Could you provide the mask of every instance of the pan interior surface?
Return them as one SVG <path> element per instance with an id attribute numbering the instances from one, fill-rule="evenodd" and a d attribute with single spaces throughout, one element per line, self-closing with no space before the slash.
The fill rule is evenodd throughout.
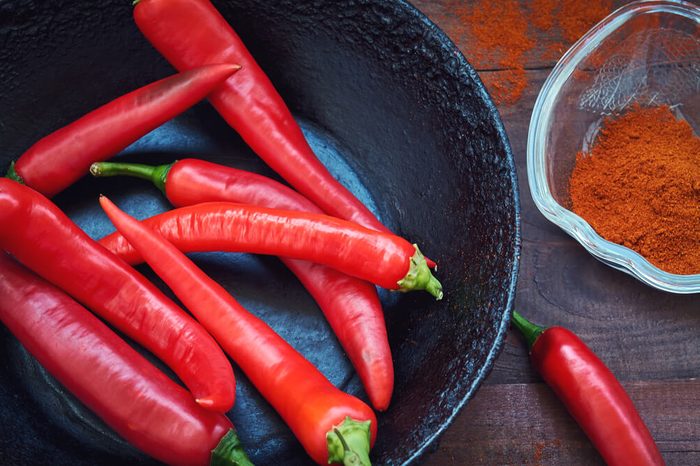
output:
<path id="1" fill-rule="evenodd" d="M 230 0 L 214 2 L 248 46 L 298 119 L 311 145 L 333 174 L 361 199 L 390 229 L 414 243 L 439 264 L 437 275 L 445 288 L 445 298 L 437 303 L 426 293 L 403 294 L 381 291 L 395 367 L 395 390 L 390 409 L 378 415 L 379 435 L 371 457 L 376 464 L 410 464 L 426 452 L 487 375 L 502 344 L 513 301 L 520 245 L 518 193 L 513 160 L 501 122 L 477 75 L 446 36 L 415 9 L 402 1 L 277 1 Z M 0 138 L 4 145 L 0 166 L 3 171 L 35 141 L 118 96 L 175 72 L 137 31 L 128 0 L 94 2 L 56 0 L 51 2 L 17 2 L 0 6 Z M 4 327 L 0 328 L 0 463 L 18 465 L 146 465 L 154 462 L 121 440 L 47 374 Z M 313 299 L 277 258 L 236 254 L 212 253 L 192 255 L 198 264 L 252 312 L 265 320 L 340 388 L 368 401 L 356 374 Z M 140 140 L 119 155 L 120 160 L 157 164 L 192 156 L 278 178 L 242 141 L 207 103 L 202 103 Z M 281 419 L 235 367 L 238 383 L 237 404 L 229 414 L 255 465 L 306 465 L 311 461 Z M 95 239 L 114 231 L 98 204 L 98 194 L 105 194 L 138 219 L 170 208 L 157 190 L 142 181 L 119 178 L 94 180 L 86 177 L 53 200 Z M 138 270 L 167 290 L 146 266 Z"/>

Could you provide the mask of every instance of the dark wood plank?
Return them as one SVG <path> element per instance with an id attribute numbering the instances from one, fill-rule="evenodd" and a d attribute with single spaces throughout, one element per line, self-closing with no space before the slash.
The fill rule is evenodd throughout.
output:
<path id="1" fill-rule="evenodd" d="M 455 422 L 455 426 L 462 425 L 462 429 L 450 429 L 441 439 L 439 449 L 426 457 L 425 466 L 478 464 L 489 465 L 604 464 L 588 439 L 547 386 L 543 384 L 511 384 L 486 386 L 481 389 L 478 395 L 464 410 Z M 687 408 L 700 406 L 700 380 L 682 381 L 632 382 L 624 385 L 656 440 L 662 454 L 669 465 L 700 465 L 700 410 Z"/>

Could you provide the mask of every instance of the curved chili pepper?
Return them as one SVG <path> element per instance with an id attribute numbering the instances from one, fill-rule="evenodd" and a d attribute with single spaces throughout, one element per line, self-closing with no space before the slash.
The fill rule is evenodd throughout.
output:
<path id="1" fill-rule="evenodd" d="M 360 400 L 337 389 L 308 361 L 260 319 L 248 312 L 222 287 L 209 277 L 173 245 L 157 233 L 120 210 L 105 197 L 100 197 L 100 203 L 109 218 L 183 303 L 215 338 L 246 374 L 261 393 L 272 405 L 290 427 L 309 455 L 320 465 L 343 461 L 343 457 L 335 454 L 340 438 L 353 446 L 348 453 L 358 460 L 355 465 L 369 465 L 370 437 L 372 442 L 376 436 L 376 419 L 371 409 Z M 333 429 L 338 429 L 341 433 L 339 438 Z"/>
<path id="2" fill-rule="evenodd" d="M 213 454 L 223 464 L 251 466 L 230 421 L 224 415 L 204 410 L 195 403 L 188 392 L 168 378 L 88 311 L 60 290 L 27 270 L 0 252 L 0 319 L 47 371 L 129 443 L 156 459 L 174 465 L 208 465 Z"/>
<path id="3" fill-rule="evenodd" d="M 373 283 L 388 289 L 403 291 L 426 290 L 437 299 L 443 298 L 442 285 L 431 273 L 418 247 L 395 235 L 370 230 L 351 222 L 323 215 L 280 210 L 222 202 L 211 202 L 171 210 L 145 220 L 148 226 L 157 230 L 183 252 L 230 251 L 274 255 L 309 261 L 331 267 L 344 273 Z M 129 263 L 137 263 L 140 257 L 122 236 L 116 233 L 99 240 L 101 244 Z"/>
<path id="4" fill-rule="evenodd" d="M 375 287 L 366 282 L 350 277 L 331 268 L 316 264 L 282 257 L 282 261 L 289 267 L 316 300 L 353 364 L 375 409 L 382 411 L 388 407 L 393 389 L 394 372 L 383 312 Z M 195 159 L 183 159 L 168 165 L 154 167 L 145 165 L 105 162 L 93 164 L 89 170 L 96 176 L 130 175 L 150 180 L 165 193 L 171 203 L 177 207 L 212 201 L 229 201 L 287 210 L 321 213 L 320 209 L 301 195 L 284 185 L 261 175 Z"/>
<path id="5" fill-rule="evenodd" d="M 198 404 L 209 409 L 224 412 L 232 407 L 235 395 L 235 381 L 230 363 L 211 336 L 195 321 L 140 274 L 91 239 L 48 199 L 37 192 L 12 180 L 0 178 L 0 248 L 9 252 L 26 266 L 50 282 L 62 289 L 150 351 L 169 366 L 192 392 Z"/>
<path id="6" fill-rule="evenodd" d="M 533 324 L 514 311 L 513 324 L 524 334 L 530 348 L 531 359 L 534 367 L 562 401 L 597 449 L 607 464 L 611 466 L 630 466 L 665 465 L 664 461 L 651 435 L 623 387 L 601 360 L 573 332 L 561 327 L 542 328 Z"/>
<path id="7" fill-rule="evenodd" d="M 210 101 L 221 115 L 259 156 L 297 190 L 329 214 L 350 220 L 379 231 L 389 232 L 364 205 L 332 176 L 312 151 L 287 106 L 266 75 L 249 52 L 237 34 L 208 0 L 139 0 L 133 13 L 137 26 L 156 49 L 179 71 L 214 62 L 237 63 L 243 65 L 241 70 L 209 96 Z"/>
<path id="8" fill-rule="evenodd" d="M 49 197 L 58 193 L 88 173 L 91 163 L 108 159 L 138 139 L 189 108 L 203 99 L 217 86 L 239 69 L 239 65 L 225 64 L 216 64 L 193 69 L 155 82 L 120 97 L 100 107 L 77 120 L 39 140 L 20 157 L 9 169 L 8 176 L 29 186 Z"/>

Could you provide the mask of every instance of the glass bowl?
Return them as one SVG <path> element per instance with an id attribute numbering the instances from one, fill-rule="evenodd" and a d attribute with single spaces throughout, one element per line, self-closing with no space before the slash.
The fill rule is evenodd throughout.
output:
<path id="1" fill-rule="evenodd" d="M 534 108 L 529 129 L 527 148 L 527 167 L 530 190 L 537 206 L 543 215 L 578 241 L 594 256 L 608 265 L 632 275 L 648 285 L 674 293 L 700 293 L 700 274 L 680 275 L 666 272 L 653 265 L 635 251 L 604 239 L 583 219 L 570 210 L 569 181 L 578 151 L 585 151 L 595 138 L 605 116 L 623 111 L 633 104 L 645 106 L 661 104 L 670 106 L 677 117 L 686 119 L 698 135 L 700 120 L 700 8 L 684 1 L 636 1 L 619 9 L 600 22 L 569 49 L 559 61 L 544 84 Z"/>

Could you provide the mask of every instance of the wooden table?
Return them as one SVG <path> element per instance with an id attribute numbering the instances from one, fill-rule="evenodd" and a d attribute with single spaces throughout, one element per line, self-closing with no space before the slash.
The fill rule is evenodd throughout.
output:
<path id="1" fill-rule="evenodd" d="M 547 46 L 562 41 L 557 32 L 537 35 L 537 48 L 527 57 L 526 72 L 529 82 L 522 98 L 513 105 L 499 105 L 516 161 L 521 196 L 523 245 L 515 308 L 535 322 L 546 325 L 562 325 L 574 331 L 598 354 L 623 383 L 652 433 L 669 465 L 700 465 L 700 296 L 675 295 L 654 290 L 631 277 L 604 265 L 589 254 L 575 241 L 539 213 L 529 193 L 526 169 L 526 144 L 528 125 L 535 100 L 556 59 L 545 59 Z M 602 460 L 583 433 L 551 391 L 530 366 L 524 342 L 512 329 L 493 370 L 479 391 L 440 440 L 434 452 L 426 456 L 424 464 L 434 466 L 486 464 L 490 465 L 603 464 Z M 452 38 L 469 60 L 472 42 L 462 34 L 458 10 L 470 5 L 470 0 L 413 0 L 413 4 L 426 14 Z M 501 72 L 496 61 L 478 67 L 482 77 Z"/>

